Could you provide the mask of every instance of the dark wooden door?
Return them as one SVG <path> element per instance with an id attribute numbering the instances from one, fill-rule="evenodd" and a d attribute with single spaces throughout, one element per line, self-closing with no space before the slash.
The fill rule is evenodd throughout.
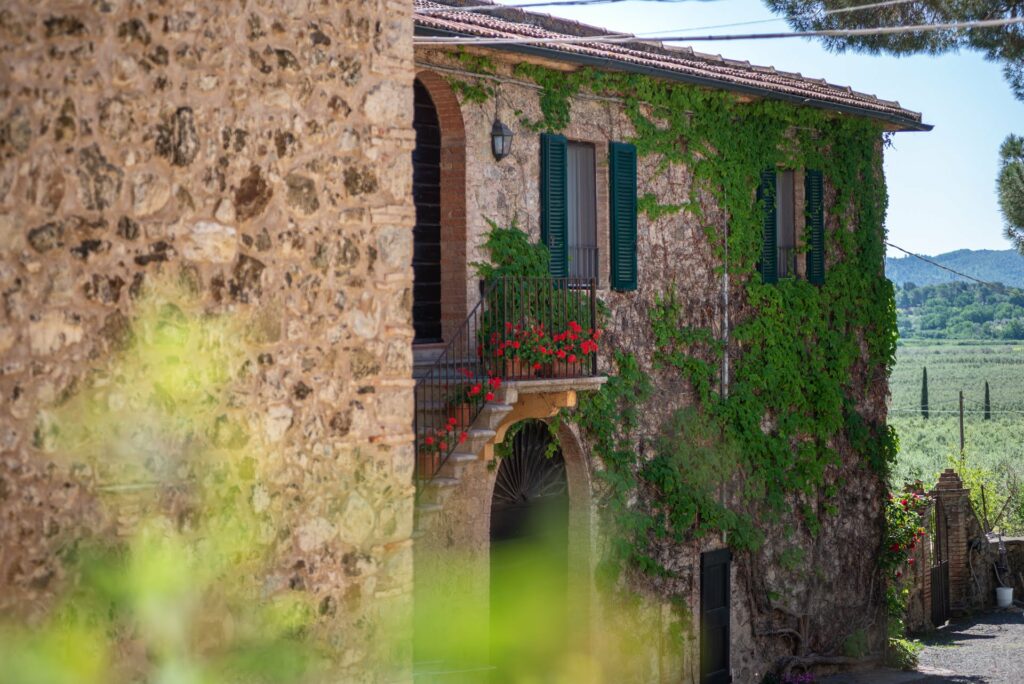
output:
<path id="1" fill-rule="evenodd" d="M 414 127 L 417 141 L 412 155 L 413 165 L 413 193 L 416 217 L 414 230 L 413 263 L 414 280 L 413 291 L 413 321 L 416 343 L 441 342 L 441 197 L 440 176 L 441 132 L 436 109 L 427 89 L 417 80 L 414 84 Z"/>
<path id="2" fill-rule="evenodd" d="M 701 684 L 727 684 L 731 682 L 730 667 L 730 578 L 731 552 L 728 548 L 707 552 L 701 554 L 701 623 L 700 642 Z"/>

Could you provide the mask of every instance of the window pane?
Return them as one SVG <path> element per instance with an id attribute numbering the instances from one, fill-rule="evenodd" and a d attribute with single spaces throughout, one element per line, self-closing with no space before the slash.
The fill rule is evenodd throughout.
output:
<path id="1" fill-rule="evenodd" d="M 567 243 L 569 251 L 569 273 L 570 277 L 597 278 L 596 188 L 595 169 L 595 151 L 592 145 L 584 143 L 570 142 L 568 148 L 568 172 L 567 176 L 568 202 L 568 226 Z"/>
<path id="2" fill-rule="evenodd" d="M 776 175 L 776 193 L 777 227 L 776 237 L 778 253 L 777 263 L 778 277 L 787 277 L 795 275 L 796 245 L 795 224 L 794 171 L 779 171 Z"/>

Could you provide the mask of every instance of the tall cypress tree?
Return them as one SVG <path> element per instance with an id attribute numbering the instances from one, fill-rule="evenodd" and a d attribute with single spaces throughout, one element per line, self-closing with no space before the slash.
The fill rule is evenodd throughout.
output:
<path id="1" fill-rule="evenodd" d="M 928 419 L 929 415 L 928 379 L 926 366 L 923 370 L 921 396 L 921 413 L 923 418 Z"/>
<path id="2" fill-rule="evenodd" d="M 984 392 L 984 420 L 991 420 L 991 411 L 990 396 L 989 385 L 988 381 L 985 381 Z"/>

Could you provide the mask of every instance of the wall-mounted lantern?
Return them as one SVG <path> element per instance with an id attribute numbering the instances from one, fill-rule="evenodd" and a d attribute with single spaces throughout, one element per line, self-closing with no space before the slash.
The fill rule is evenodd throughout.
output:
<path id="1" fill-rule="evenodd" d="M 511 129 L 496 117 L 492 127 L 491 136 L 492 150 L 495 160 L 499 161 L 510 154 L 513 137 L 514 135 Z"/>

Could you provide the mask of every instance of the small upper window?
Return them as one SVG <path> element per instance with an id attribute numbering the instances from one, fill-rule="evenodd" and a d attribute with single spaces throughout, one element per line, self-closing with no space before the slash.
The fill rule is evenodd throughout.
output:
<path id="1" fill-rule="evenodd" d="M 795 187 L 795 172 L 790 170 L 781 170 L 776 172 L 776 192 L 775 196 L 776 210 L 776 245 L 777 255 L 776 260 L 777 278 L 797 277 L 797 233 Z"/>
<path id="2" fill-rule="evenodd" d="M 805 278 L 815 285 L 824 284 L 825 252 L 822 173 L 816 170 L 786 170 L 766 169 L 762 174 L 757 196 L 763 210 L 763 242 L 759 268 L 764 283 L 775 283 L 781 278 Z"/>

